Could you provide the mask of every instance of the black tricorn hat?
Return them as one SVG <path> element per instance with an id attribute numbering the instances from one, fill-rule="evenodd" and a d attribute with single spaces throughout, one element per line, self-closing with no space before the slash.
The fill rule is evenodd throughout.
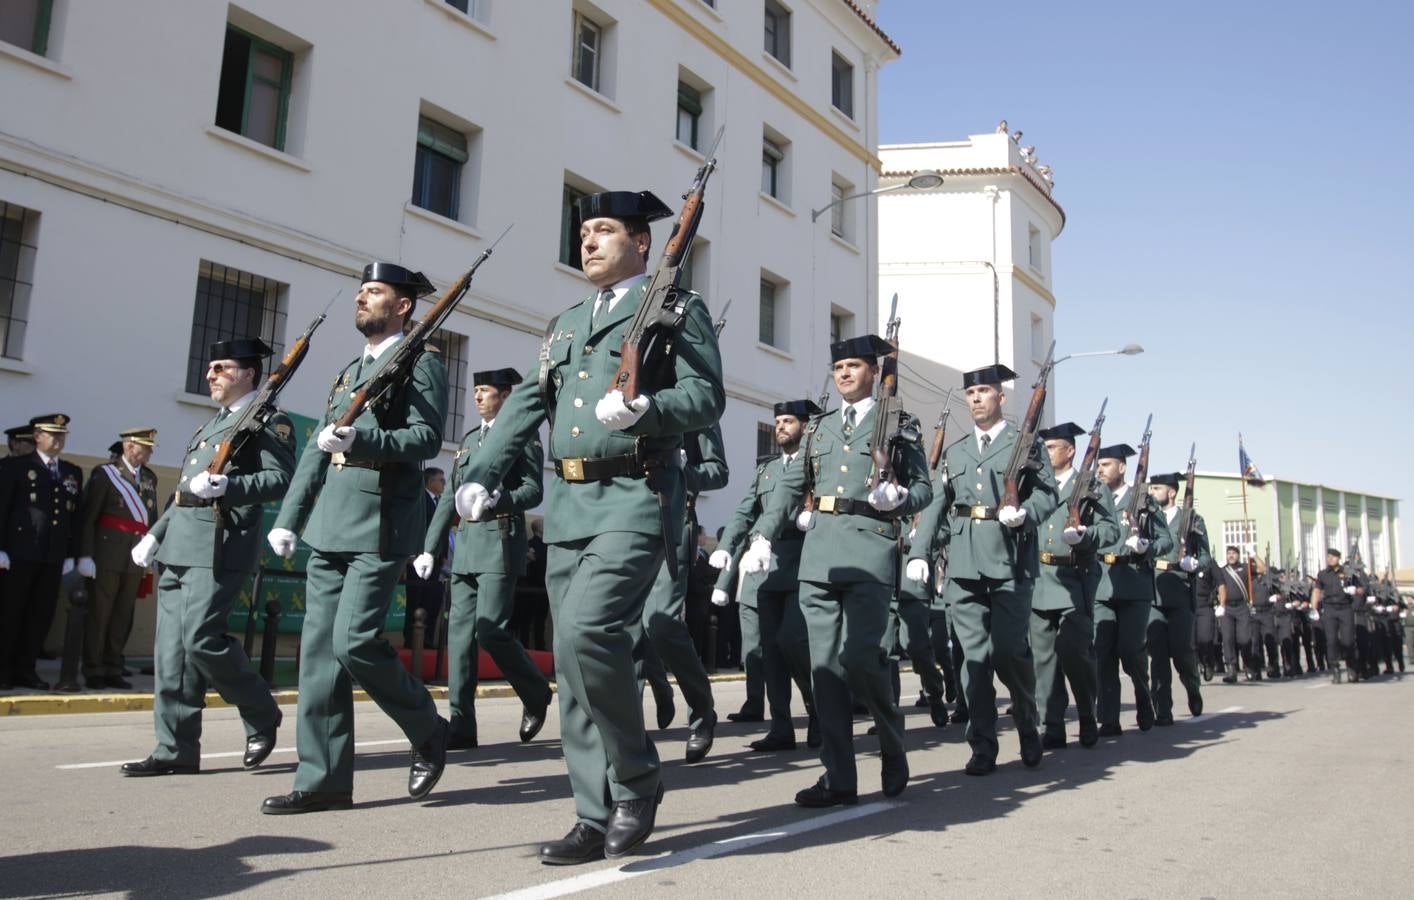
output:
<path id="1" fill-rule="evenodd" d="M 362 282 L 380 282 L 411 290 L 417 298 L 433 292 L 435 289 L 431 282 L 420 272 L 415 272 L 397 264 L 382 262 L 374 262 L 365 266 L 362 275 Z"/>
<path id="2" fill-rule="evenodd" d="M 108 453 L 111 455 L 117 455 L 122 453 L 124 449 L 123 442 L 121 441 L 116 441 L 108 446 Z"/>
<path id="3" fill-rule="evenodd" d="M 237 338 L 228 340 L 214 342 L 209 347 L 209 360 L 229 359 L 241 360 L 248 359 L 262 359 L 271 356 L 275 351 L 259 338 Z"/>
<path id="4" fill-rule="evenodd" d="M 823 412 L 815 402 L 809 399 L 800 399 L 779 402 L 774 405 L 773 412 L 774 416 L 790 415 L 803 420 Z"/>
<path id="5" fill-rule="evenodd" d="M 1176 472 L 1164 473 L 1149 476 L 1148 484 L 1152 485 L 1164 485 L 1176 489 L 1178 488 L 1180 478 L 1180 474 Z"/>
<path id="6" fill-rule="evenodd" d="M 502 389 L 509 388 L 522 382 L 522 377 L 514 368 L 500 368 L 502 369 L 480 371 L 473 373 L 472 385 L 490 385 Z"/>
<path id="7" fill-rule="evenodd" d="M 32 440 L 33 436 L 32 425 L 26 424 L 5 429 L 4 433 L 8 439 L 17 440 Z"/>
<path id="8" fill-rule="evenodd" d="M 1076 437 L 1086 433 L 1084 429 L 1072 422 L 1064 422 L 1048 428 L 1039 430 L 1038 435 L 1044 440 L 1058 439 L 1067 441 L 1074 445 Z"/>
<path id="9" fill-rule="evenodd" d="M 648 222 L 671 216 L 673 211 L 649 191 L 606 191 L 585 196 L 578 201 L 578 207 L 582 221 L 605 217 L 623 220 L 639 220 Z"/>
<path id="10" fill-rule="evenodd" d="M 1123 461 L 1129 457 L 1135 455 L 1137 451 L 1128 444 L 1117 444 L 1100 448 L 1097 454 L 1097 459 L 1114 459 Z"/>
<path id="11" fill-rule="evenodd" d="M 964 373 L 963 380 L 964 389 L 976 385 L 999 385 L 1004 382 L 1016 379 L 1017 374 L 1005 365 L 997 364 L 983 367 Z"/>
<path id="12" fill-rule="evenodd" d="M 34 417 L 30 421 L 30 427 L 32 431 L 44 431 L 50 433 L 68 433 L 68 424 L 71 420 L 68 415 L 61 413 L 52 413 Z"/>
<path id="13" fill-rule="evenodd" d="M 895 348 L 889 342 L 874 334 L 870 334 L 837 341 L 830 345 L 831 361 L 836 362 L 845 359 L 856 358 L 876 362 L 879 356 L 893 353 Z"/>

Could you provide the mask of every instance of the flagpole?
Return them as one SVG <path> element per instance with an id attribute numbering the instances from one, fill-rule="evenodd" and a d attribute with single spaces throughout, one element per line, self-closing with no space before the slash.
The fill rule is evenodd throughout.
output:
<path id="1" fill-rule="evenodd" d="M 1244 470 L 1239 473 L 1242 495 L 1244 523 L 1244 534 L 1247 534 L 1247 525 L 1249 521 L 1246 490 L 1247 474 Z M 1256 603 L 1252 593 L 1251 560 L 1249 559 L 1245 567 L 1247 586 L 1248 603 Z M 1243 445 L 1241 433 L 1239 433 L 1240 467 L 1242 461 L 1245 457 L 1245 449 Z M 1255 550 L 1255 538 L 1253 542 Z M 1251 555 L 1255 556 L 1255 552 Z"/>

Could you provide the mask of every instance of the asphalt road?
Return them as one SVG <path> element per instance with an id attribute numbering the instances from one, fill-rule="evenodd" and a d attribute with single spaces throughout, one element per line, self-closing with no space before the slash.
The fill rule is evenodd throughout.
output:
<path id="1" fill-rule="evenodd" d="M 1205 686 L 1206 715 L 1141 735 L 1125 712 L 1126 733 L 1088 750 L 1073 744 L 1026 771 L 1005 719 L 999 770 L 986 778 L 970 778 L 960 772 L 968 754 L 960 726 L 933 729 L 924 710 L 908 708 L 911 786 L 892 802 L 879 794 L 876 743 L 856 721 L 862 792 L 859 806 L 825 811 L 799 810 L 790 799 L 819 775 L 818 761 L 804 746 L 796 753 L 762 755 L 745 749 L 759 727 L 722 724 L 707 762 L 683 766 L 684 716 L 658 738 L 667 790 L 654 836 L 634 858 L 567 869 L 544 867 L 534 858 L 538 843 L 567 832 L 574 815 L 553 717 L 537 742 L 521 746 L 514 735 L 521 708 L 514 699 L 479 702 L 481 749 L 455 754 L 437 790 L 422 804 L 406 798 L 407 744 L 372 703 L 358 703 L 358 774 L 352 811 L 274 818 L 257 812 L 262 797 L 290 790 L 294 763 L 292 708 L 275 755 L 255 773 L 241 770 L 242 729 L 232 709 L 208 712 L 202 775 L 148 779 L 120 778 L 118 763 L 147 755 L 152 742 L 149 713 L 12 717 L 0 722 L 0 896 L 218 897 L 242 892 L 307 897 L 559 896 L 582 892 L 597 896 L 880 896 L 918 891 L 968 897 L 1260 897 L 1409 896 L 1414 856 L 1402 834 L 1411 809 L 1414 677 L 1338 686 L 1314 677 L 1273 683 Z M 716 685 L 720 713 L 739 707 L 744 686 Z"/>

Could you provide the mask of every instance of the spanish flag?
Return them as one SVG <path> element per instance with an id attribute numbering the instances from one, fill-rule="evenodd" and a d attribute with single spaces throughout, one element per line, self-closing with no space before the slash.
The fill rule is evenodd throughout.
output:
<path id="1" fill-rule="evenodd" d="M 1242 441 L 1241 435 L 1239 435 L 1239 470 L 1246 483 L 1255 487 L 1265 486 L 1265 479 L 1246 451 Z"/>

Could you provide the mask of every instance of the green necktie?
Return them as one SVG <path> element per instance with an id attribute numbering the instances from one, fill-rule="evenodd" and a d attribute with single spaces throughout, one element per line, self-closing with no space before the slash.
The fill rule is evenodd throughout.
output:
<path id="1" fill-rule="evenodd" d="M 612 289 L 603 289 L 596 300 L 594 311 L 592 316 L 591 325 L 597 327 L 602 315 L 608 311 L 613 302 L 614 296 Z"/>
<path id="2" fill-rule="evenodd" d="M 844 420 L 844 433 L 847 435 L 853 432 L 856 422 L 856 408 L 852 405 L 845 407 Z"/>

